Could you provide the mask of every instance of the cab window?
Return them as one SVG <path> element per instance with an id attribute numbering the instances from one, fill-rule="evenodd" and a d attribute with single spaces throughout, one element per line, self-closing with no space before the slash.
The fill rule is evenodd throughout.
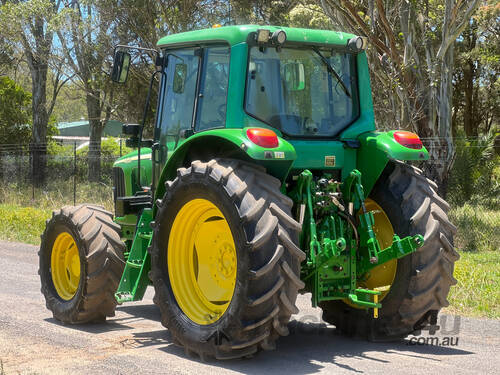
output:
<path id="1" fill-rule="evenodd" d="M 195 131 L 200 131 L 215 128 L 225 127 L 226 115 L 226 106 L 228 89 L 229 69 L 229 46 L 214 46 L 212 47 L 207 47 L 203 49 L 203 66 L 198 97 L 197 112 L 195 127 Z"/>

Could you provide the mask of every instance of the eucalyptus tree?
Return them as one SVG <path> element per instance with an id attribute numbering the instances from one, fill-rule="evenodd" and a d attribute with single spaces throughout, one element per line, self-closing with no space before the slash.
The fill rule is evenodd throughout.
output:
<path id="1" fill-rule="evenodd" d="M 419 1 L 397 0 L 388 1 L 378 0 L 319 0 L 320 4 L 335 26 L 367 37 L 371 47 L 369 52 L 372 74 L 379 87 L 385 87 L 387 93 L 385 107 L 389 118 L 400 127 L 415 129 L 429 147 L 433 163 L 426 163 L 426 174 L 438 182 L 442 195 L 446 192 L 448 173 L 452 165 L 455 151 L 452 137 L 451 124 L 452 73 L 454 66 L 454 44 L 457 38 L 470 22 L 472 16 L 479 5 L 481 0 L 429 0 Z M 375 100 L 384 93 L 378 91 L 374 93 Z"/>
<path id="2" fill-rule="evenodd" d="M 74 75 L 85 92 L 85 96 L 89 126 L 88 181 L 96 182 L 100 181 L 101 145 L 102 131 L 111 114 L 111 105 L 113 90 L 108 75 L 113 43 L 113 31 L 115 18 L 108 2 L 92 1 L 78 1 L 74 0 L 70 2 L 63 2 L 58 16 L 53 25 L 60 44 L 60 54 L 70 72 Z M 103 10 L 100 5 L 107 5 Z"/>
<path id="3" fill-rule="evenodd" d="M 32 133 L 31 137 L 32 149 L 32 165 L 34 184 L 42 185 L 45 179 L 47 132 L 49 119 L 55 104 L 57 95 L 61 87 L 67 80 L 56 67 L 55 71 L 53 89 L 50 94 L 50 100 L 47 102 L 47 75 L 53 61 L 53 50 L 54 32 L 49 25 L 59 12 L 61 0 L 2 1 L 0 9 L 0 26 L 3 38 L 9 41 L 10 48 L 20 50 L 28 66 L 31 77 L 32 95 Z"/>

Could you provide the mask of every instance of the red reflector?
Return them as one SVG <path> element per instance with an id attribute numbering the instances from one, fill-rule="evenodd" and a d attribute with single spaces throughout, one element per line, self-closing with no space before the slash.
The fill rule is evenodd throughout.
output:
<path id="1" fill-rule="evenodd" d="M 273 148 L 278 147 L 278 138 L 276 134 L 272 130 L 263 128 L 251 128 L 246 131 L 247 137 L 254 143 L 262 147 L 269 148 Z"/>
<path id="2" fill-rule="evenodd" d="M 404 146 L 405 147 L 415 149 L 422 149 L 423 145 L 420 139 L 417 134 L 411 132 L 405 131 L 396 131 L 393 135 L 395 140 L 400 144 Z"/>

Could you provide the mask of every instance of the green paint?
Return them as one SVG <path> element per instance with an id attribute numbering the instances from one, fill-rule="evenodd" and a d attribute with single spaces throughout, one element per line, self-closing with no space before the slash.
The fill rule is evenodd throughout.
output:
<path id="1" fill-rule="evenodd" d="M 259 165 L 266 167 L 269 173 L 283 181 L 287 175 L 290 168 L 297 155 L 293 146 L 287 141 L 278 136 L 278 147 L 274 148 L 265 148 L 251 142 L 246 135 L 247 128 L 240 129 L 230 128 L 225 129 L 219 129 L 209 130 L 197 133 L 187 139 L 173 151 L 169 153 L 169 157 L 161 175 L 156 193 L 156 198 L 161 198 L 165 192 L 164 183 L 166 181 L 175 178 L 177 169 L 184 164 L 184 159 L 186 155 L 192 149 L 199 151 L 205 147 L 213 147 L 214 144 L 220 150 L 224 149 L 226 153 L 231 154 L 233 158 L 237 158 L 253 162 Z"/>
<path id="2" fill-rule="evenodd" d="M 150 244 L 152 236 L 152 231 L 149 224 L 152 220 L 152 210 L 144 210 L 140 218 L 130 252 L 126 260 L 125 268 L 123 272 L 122 277 L 115 296 L 119 303 L 141 300 L 143 297 L 146 289 L 149 284 L 148 273 L 150 269 L 150 257 L 147 249 Z"/>
<path id="3" fill-rule="evenodd" d="M 217 28 L 199 30 L 169 35 L 162 38 L 158 41 L 157 46 L 162 47 L 176 45 L 187 45 L 199 42 L 211 42 L 220 41 L 227 42 L 232 46 L 237 44 L 246 42 L 249 33 L 254 32 L 258 29 L 263 28 L 270 30 L 271 33 L 277 30 L 284 30 L 287 35 L 287 42 L 291 42 L 307 44 L 327 44 L 339 46 L 346 46 L 348 40 L 355 35 L 346 33 L 333 31 L 271 26 L 247 25 L 237 25 L 235 26 L 228 26 Z"/>
<path id="4" fill-rule="evenodd" d="M 367 194 L 370 192 L 387 164 L 391 160 L 428 160 L 429 156 L 428 151 L 424 148 L 418 150 L 405 147 L 395 141 L 393 135 L 394 131 L 390 131 L 385 133 L 379 132 L 369 132 L 361 134 L 357 137 L 361 144 L 357 152 L 357 168 L 362 174 L 362 184 Z"/>
<path id="5" fill-rule="evenodd" d="M 137 160 L 138 158 L 138 151 L 136 150 L 123 156 L 116 160 L 113 166 L 121 168 L 124 172 L 126 196 L 134 195 L 140 188 L 137 180 L 138 170 Z M 151 157 L 151 148 L 141 148 L 141 186 L 149 186 L 152 180 L 151 175 L 152 170 Z"/>
<path id="6" fill-rule="evenodd" d="M 308 254 L 302 268 L 302 278 L 315 306 L 321 301 L 343 299 L 365 308 L 378 308 L 382 305 L 376 301 L 377 291 L 357 288 L 357 283 L 375 266 L 410 254 L 423 244 L 423 236 L 417 235 L 400 239 L 396 234 L 390 247 L 382 250 L 373 229 L 374 218 L 372 213 L 365 210 L 363 203 L 387 164 L 391 160 L 427 160 L 427 150 L 413 150 L 398 144 L 393 137 L 393 132 L 381 133 L 375 131 L 375 126 L 369 74 L 366 54 L 362 52 L 356 55 L 357 74 L 356 78 L 359 98 L 359 116 L 334 138 L 288 139 L 277 129 L 272 128 L 278 136 L 278 147 L 267 149 L 253 143 L 246 137 L 246 129 L 253 127 L 269 128 L 271 126 L 244 112 L 249 48 L 249 34 L 262 27 L 272 31 L 283 28 L 287 35 L 287 46 L 345 48 L 352 35 L 340 32 L 268 26 L 241 25 L 194 31 L 166 36 L 157 43 L 166 55 L 172 48 L 204 46 L 214 43 L 230 45 L 230 57 L 225 127 L 187 134 L 183 137 L 166 136 L 167 157 L 156 186 L 154 198 L 162 198 L 165 193 L 165 181 L 175 179 L 178 168 L 189 166 L 192 155 L 202 155 L 207 160 L 218 157 L 238 159 L 264 166 L 268 173 L 283 181 L 282 192 L 292 198 L 298 211 L 303 213 L 303 229 L 300 235 L 300 247 Z M 156 214 L 156 206 L 143 211 L 138 220 L 136 215 L 128 215 L 114 219 L 122 228 L 122 237 L 130 248 L 126 254 L 127 263 L 116 297 L 119 302 L 140 300 L 149 282 L 146 274 L 150 269 L 150 261 L 146 250 L 150 243 L 152 234 L 149 224 Z M 134 195 L 141 187 L 152 183 L 151 149 L 143 148 L 141 152 L 141 185 L 137 180 L 137 150 L 115 161 L 115 166 L 124 170 L 126 195 Z M 361 209 L 359 224 L 351 215 Z M 354 208 L 350 215 L 347 209 L 350 203 Z M 357 243 L 355 229 L 360 239 Z"/>
<path id="7" fill-rule="evenodd" d="M 419 235 L 402 239 L 395 235 L 391 246 L 382 250 L 372 228 L 374 221 L 373 212 L 366 212 L 364 205 L 365 198 L 361 181 L 361 173 L 356 170 L 351 171 L 348 177 L 341 183 L 332 180 L 330 175 L 324 174 L 321 179 L 314 180 L 312 173 L 306 169 L 298 177 L 296 186 L 290 193 L 290 197 L 300 206 L 305 207 L 305 213 L 301 238 L 301 248 L 306 249 L 307 258 L 303 265 L 301 278 L 306 284 L 306 289 L 312 293 L 312 303 L 314 307 L 322 301 L 347 299 L 361 307 L 372 308 L 380 308 L 382 304 L 372 301 L 373 295 L 379 295 L 378 291 L 357 288 L 357 281 L 362 280 L 371 269 L 390 260 L 400 258 L 413 252 L 423 245 L 423 237 Z M 361 206 L 362 212 L 359 216 L 360 224 L 357 228 L 359 239 L 359 244 L 355 239 L 353 228 L 346 219 L 350 217 L 348 210 L 349 203 L 353 203 L 355 213 Z M 352 217 L 351 224 L 356 221 Z"/>

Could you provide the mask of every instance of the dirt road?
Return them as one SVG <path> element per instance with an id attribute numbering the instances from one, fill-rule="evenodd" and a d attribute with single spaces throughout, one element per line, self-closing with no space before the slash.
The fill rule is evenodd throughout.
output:
<path id="1" fill-rule="evenodd" d="M 308 296 L 301 296 L 298 304 L 301 311 L 290 324 L 291 335 L 280 340 L 276 351 L 259 353 L 255 358 L 225 362 L 212 361 L 205 363 L 185 355 L 183 350 L 172 344 L 167 330 L 159 323 L 157 307 L 152 304 L 153 289 L 148 290 L 145 301 L 118 307 L 116 315 L 104 324 L 77 326 L 64 326 L 55 321 L 45 306 L 39 287 L 37 248 L 29 245 L 0 241 L 0 359 L 3 364 L 3 374 L 197 374 L 267 374 L 362 373 L 377 374 L 382 373 L 471 374 L 497 374 L 500 366 L 500 321 L 470 319 L 447 316 L 440 321 L 445 332 L 430 338 L 412 338 L 396 343 L 377 344 L 345 338 L 337 334 L 335 328 L 321 323 L 320 310 L 310 308 Z"/>

